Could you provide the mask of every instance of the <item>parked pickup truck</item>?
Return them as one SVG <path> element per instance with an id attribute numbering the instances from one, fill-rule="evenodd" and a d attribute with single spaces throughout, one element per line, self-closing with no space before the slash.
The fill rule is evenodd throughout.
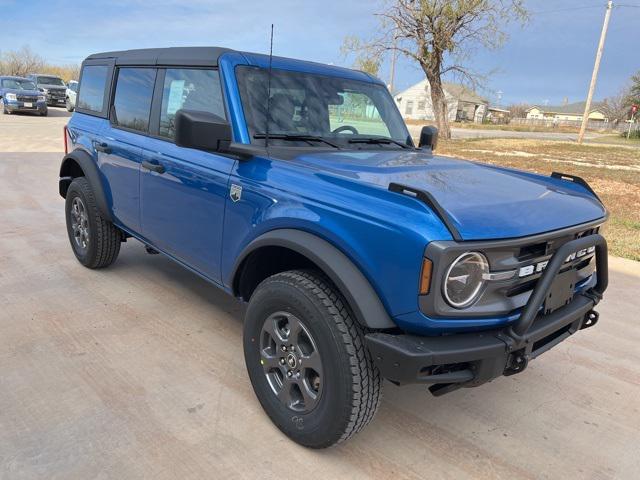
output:
<path id="1" fill-rule="evenodd" d="M 46 99 L 47 106 L 61 106 L 65 105 L 66 86 L 63 80 L 57 76 L 45 74 L 31 74 L 27 77 L 34 83 L 35 83 L 39 91 L 43 93 Z"/>
<path id="2" fill-rule="evenodd" d="M 578 331 L 597 324 L 595 308 L 607 286 L 607 245 L 600 231 L 608 215 L 598 197 L 581 178 L 557 173 L 547 176 L 434 155 L 438 131 L 425 126 L 416 147 L 384 83 L 369 74 L 333 66 L 224 49 L 203 47 L 135 50 L 90 55 L 82 64 L 76 109 L 67 126 L 58 188 L 65 204 L 68 237 L 78 262 L 91 269 L 110 266 L 118 255 L 122 243 L 133 237 L 146 245 L 149 253 L 160 252 L 248 304 L 244 321 L 244 359 L 253 388 L 268 417 L 293 441 L 318 449 L 346 440 L 370 422 L 380 402 L 383 377 L 398 385 L 421 383 L 436 396 L 524 371 L 529 362 Z"/>

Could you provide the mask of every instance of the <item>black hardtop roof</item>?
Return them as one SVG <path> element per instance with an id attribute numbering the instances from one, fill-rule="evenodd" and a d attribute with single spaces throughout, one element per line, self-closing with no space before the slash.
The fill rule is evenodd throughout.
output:
<path id="1" fill-rule="evenodd" d="M 168 48 L 161 48 L 139 49 L 98 53 L 88 56 L 84 61 L 107 59 L 113 59 L 117 65 L 167 65 L 190 66 L 217 66 L 219 57 L 226 52 L 234 51 L 230 49 L 219 47 L 170 47 Z"/>

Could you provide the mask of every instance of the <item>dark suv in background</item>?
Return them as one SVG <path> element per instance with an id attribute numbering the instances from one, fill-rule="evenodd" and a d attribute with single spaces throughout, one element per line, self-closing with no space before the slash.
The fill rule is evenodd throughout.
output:
<path id="1" fill-rule="evenodd" d="M 30 74 L 27 78 L 32 81 L 40 92 L 44 93 L 47 105 L 52 106 L 64 106 L 66 103 L 66 85 L 62 79 L 54 75 L 38 74 Z"/>

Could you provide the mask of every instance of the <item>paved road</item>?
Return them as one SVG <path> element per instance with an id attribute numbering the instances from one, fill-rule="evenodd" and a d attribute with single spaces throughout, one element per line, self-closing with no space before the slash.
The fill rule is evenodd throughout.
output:
<path id="1" fill-rule="evenodd" d="M 612 257 L 610 289 L 601 307 L 601 321 L 595 328 L 580 333 L 536 360 L 520 375 L 500 379 L 476 389 L 458 391 L 441 398 L 430 397 L 420 385 L 399 388 L 387 383 L 381 411 L 367 430 L 346 444 L 326 451 L 309 451 L 290 442 L 266 418 L 253 394 L 245 370 L 241 344 L 242 306 L 209 284 L 160 255 L 150 256 L 135 240 L 124 244 L 119 260 L 109 269 L 94 272 L 80 266 L 71 252 L 65 232 L 62 200 L 57 194 L 57 171 L 61 153 L 8 153 L 0 150 L 0 479 L 177 478 L 286 478 L 301 474 L 305 479 L 362 478 L 532 479 L 553 478 L 634 479 L 640 469 L 640 332 L 638 327 L 640 264 Z"/>

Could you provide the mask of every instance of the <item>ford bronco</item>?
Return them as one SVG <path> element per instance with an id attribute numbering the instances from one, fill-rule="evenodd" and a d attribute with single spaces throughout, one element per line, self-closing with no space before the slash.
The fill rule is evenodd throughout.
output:
<path id="1" fill-rule="evenodd" d="M 384 83 L 366 73 L 322 64 L 210 47 L 134 50 L 90 55 L 83 63 L 75 112 L 65 128 L 65 155 L 60 169 L 59 190 L 65 201 L 67 232 L 74 253 L 81 264 L 92 269 L 107 267 L 117 258 L 121 243 L 132 237 L 145 244 L 149 253 L 160 252 L 246 303 L 243 343 L 247 372 L 259 402 L 276 426 L 297 443 L 318 449 L 346 440 L 369 423 L 380 403 L 382 378 L 396 385 L 421 383 L 438 396 L 462 387 L 476 387 L 498 377 L 523 372 L 531 360 L 598 320 L 595 308 L 607 286 L 607 245 L 600 231 L 608 214 L 597 196 L 581 178 L 557 173 L 547 176 L 434 155 L 438 131 L 424 126 L 416 147 Z"/>

